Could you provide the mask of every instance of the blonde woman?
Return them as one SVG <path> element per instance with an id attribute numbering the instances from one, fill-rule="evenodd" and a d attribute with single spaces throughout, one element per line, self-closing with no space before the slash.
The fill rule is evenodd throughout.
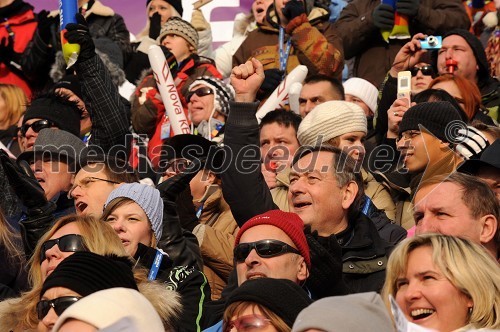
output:
<path id="1" fill-rule="evenodd" d="M 500 329 L 500 267 L 484 248 L 472 241 L 451 236 L 432 234 L 426 234 L 407 239 L 398 246 L 392 253 L 389 259 L 383 294 L 386 301 L 391 294 L 409 321 L 423 327 L 443 332 L 452 331 L 464 331 L 470 329 Z"/>
<path id="2" fill-rule="evenodd" d="M 25 111 L 28 100 L 26 95 L 22 89 L 15 85 L 9 84 L 0 84 L 0 141 L 11 153 L 17 157 L 21 152 L 17 136 L 17 123 Z"/>
<path id="3" fill-rule="evenodd" d="M 0 303 L 0 320 L 4 329 L 9 330 L 35 330 L 39 322 L 36 310 L 36 305 L 40 298 L 40 291 L 44 281 L 60 262 L 75 252 L 82 251 L 89 251 L 101 255 L 109 255 L 128 256 L 120 240 L 109 225 L 99 222 L 92 217 L 86 216 L 69 215 L 58 220 L 50 230 L 41 238 L 36 247 L 31 262 L 31 268 L 29 274 L 32 289 L 24 294 L 19 298 L 9 300 Z M 135 269 L 134 273 L 140 292 L 149 299 L 162 319 L 166 327 L 174 325 L 180 310 L 177 294 L 156 283 L 147 281 L 146 272 L 141 269 Z"/>

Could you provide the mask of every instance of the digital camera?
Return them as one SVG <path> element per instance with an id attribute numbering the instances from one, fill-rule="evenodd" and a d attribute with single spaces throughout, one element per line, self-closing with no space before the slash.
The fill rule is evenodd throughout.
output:
<path id="1" fill-rule="evenodd" d="M 436 50 L 441 48 L 442 46 L 442 37 L 440 36 L 431 36 L 433 35 L 429 36 L 424 40 L 423 40 L 420 42 L 421 46 L 422 49 L 431 50 Z"/>

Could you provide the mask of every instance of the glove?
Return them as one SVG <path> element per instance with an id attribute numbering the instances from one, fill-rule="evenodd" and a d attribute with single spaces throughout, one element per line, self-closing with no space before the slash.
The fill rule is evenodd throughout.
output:
<path id="1" fill-rule="evenodd" d="M 420 4 L 420 0 L 398 0 L 396 3 L 396 11 L 400 14 L 401 14 L 405 15 L 409 17 L 413 17 L 417 15 Z"/>
<path id="2" fill-rule="evenodd" d="M 384 4 L 379 4 L 374 10 L 372 15 L 373 21 L 374 26 L 380 29 L 387 30 L 391 30 L 394 24 L 394 9 L 390 5 Z"/>
<path id="3" fill-rule="evenodd" d="M 458 136 L 455 140 L 457 143 L 454 150 L 467 160 L 470 159 L 478 159 L 483 151 L 490 145 L 488 141 L 484 135 L 480 131 L 473 127 L 467 126 L 468 127 L 457 130 Z"/>
<path id="4" fill-rule="evenodd" d="M 45 44 L 49 44 L 50 43 L 50 39 L 52 35 L 52 27 L 58 24 L 57 17 L 48 17 L 49 13 L 50 12 L 46 10 L 42 10 L 37 16 L 38 25 L 37 30 L 38 28 L 38 33 L 41 38 L 45 43 Z"/>
<path id="5" fill-rule="evenodd" d="M 157 12 L 152 15 L 150 19 L 149 36 L 151 39 L 156 40 L 160 34 L 161 28 L 161 15 Z"/>
<path id="6" fill-rule="evenodd" d="M 13 42 L 12 38 L 3 37 L 0 41 L 0 62 L 2 62 L 7 65 L 9 65 L 11 60 L 16 54 L 13 49 Z"/>
<path id="7" fill-rule="evenodd" d="M 202 31 L 211 29 L 210 28 L 210 24 L 208 23 L 203 15 L 202 11 L 198 9 L 194 9 L 192 13 L 191 24 L 197 31 Z"/>
<path id="8" fill-rule="evenodd" d="M 175 79 L 178 72 L 178 64 L 176 59 L 173 53 L 170 52 L 165 46 L 161 45 L 160 46 L 164 54 L 168 64 L 169 64 L 169 68 L 171 73 L 173 77 L 173 79 Z"/>
<path id="9" fill-rule="evenodd" d="M 95 50 L 95 46 L 92 38 L 89 31 L 88 25 L 83 16 L 78 12 L 75 17 L 76 17 L 77 23 L 71 23 L 66 25 L 66 29 L 65 38 L 71 43 L 75 43 L 80 45 L 80 53 L 78 57 L 78 62 L 83 62 L 90 59 L 96 55 Z"/>
<path id="10" fill-rule="evenodd" d="M 292 0 L 288 2 L 287 2 L 285 6 L 282 11 L 283 15 L 290 21 L 299 16 L 303 14 L 305 14 L 305 7 L 304 2 L 297 0 Z"/>
<path id="11" fill-rule="evenodd" d="M 263 99 L 272 93 L 278 86 L 281 82 L 283 78 L 283 74 L 280 70 L 276 69 L 269 69 L 264 71 L 265 77 L 263 82 L 259 90 L 259 94 L 258 98 Z"/>
<path id="12" fill-rule="evenodd" d="M 331 235 L 329 239 L 329 248 L 326 248 L 318 242 L 318 231 L 311 232 L 310 227 L 306 227 L 304 231 L 310 248 L 311 266 L 310 274 L 306 282 L 306 285 L 313 295 L 313 299 L 322 298 L 328 296 L 344 295 L 348 293 L 348 289 L 342 277 L 342 250 L 334 235 Z"/>
<path id="13" fill-rule="evenodd" d="M 17 164 L 9 157 L 5 151 L 1 150 L 0 153 L 0 161 L 11 186 L 16 194 L 26 207 L 29 215 L 33 215 L 39 212 L 45 211 L 49 204 L 45 196 L 45 192 L 38 182 L 26 161 L 21 161 Z"/>

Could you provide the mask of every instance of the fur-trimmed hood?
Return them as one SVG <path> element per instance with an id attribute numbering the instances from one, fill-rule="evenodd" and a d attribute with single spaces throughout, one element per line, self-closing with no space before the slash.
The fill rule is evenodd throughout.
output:
<path id="1" fill-rule="evenodd" d="M 179 294 L 175 291 L 169 289 L 159 282 L 154 282 L 147 281 L 138 283 L 138 287 L 141 294 L 145 296 L 151 303 L 161 318 L 165 327 L 166 331 L 173 331 L 180 316 L 182 310 L 182 306 Z"/>
<path id="2" fill-rule="evenodd" d="M 118 65 L 111 61 L 107 54 L 103 53 L 96 49 L 96 53 L 101 59 L 106 67 L 109 71 L 113 82 L 118 88 L 126 81 L 126 77 L 124 72 Z M 55 61 L 50 71 L 50 76 L 55 83 L 62 79 L 66 74 L 66 64 L 61 50 L 56 53 Z"/>

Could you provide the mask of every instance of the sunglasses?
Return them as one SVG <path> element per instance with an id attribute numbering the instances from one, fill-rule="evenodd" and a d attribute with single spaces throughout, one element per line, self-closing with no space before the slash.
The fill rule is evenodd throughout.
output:
<path id="1" fill-rule="evenodd" d="M 234 327 L 239 332 L 245 332 L 258 331 L 267 327 L 271 324 L 269 319 L 265 317 L 260 315 L 253 314 L 249 315 L 242 316 L 237 319 L 230 322 L 227 326 L 224 331 L 228 332 Z"/>
<path id="2" fill-rule="evenodd" d="M 429 65 L 427 66 L 423 66 L 421 67 L 415 66 L 410 70 L 412 77 L 418 76 L 417 75 L 420 70 L 424 76 L 434 76 L 435 74 L 433 66 Z"/>
<path id="3" fill-rule="evenodd" d="M 206 96 L 212 94 L 214 94 L 213 90 L 208 87 L 203 87 L 192 91 L 189 91 L 186 96 L 186 101 L 189 103 L 193 95 L 195 94 L 200 97 Z"/>
<path id="4" fill-rule="evenodd" d="M 46 251 L 53 247 L 53 246 L 57 244 L 60 251 L 65 252 L 74 252 L 87 251 L 87 250 L 83 242 L 83 238 L 81 235 L 73 234 L 68 234 L 56 239 L 49 240 L 43 243 L 41 247 L 40 258 L 40 262 L 43 262 L 46 258 Z"/>
<path id="5" fill-rule="evenodd" d="M 238 264 L 239 263 L 244 262 L 252 250 L 255 249 L 258 255 L 263 258 L 269 258 L 278 256 L 282 255 L 286 253 L 290 253 L 301 254 L 298 250 L 287 244 L 281 241 L 272 239 L 267 239 L 254 242 L 241 243 L 236 246 L 234 250 L 234 258 Z"/>
<path id="6" fill-rule="evenodd" d="M 46 316 L 51 308 L 54 308 L 55 312 L 60 317 L 62 314 L 67 308 L 81 299 L 81 297 L 71 296 L 63 296 L 65 297 L 61 297 L 51 300 L 42 300 L 38 302 L 36 307 L 38 319 L 41 320 Z"/>
<path id="7" fill-rule="evenodd" d="M 48 120 L 42 119 L 43 120 L 38 120 L 30 124 L 24 124 L 20 127 L 20 131 L 23 137 L 24 136 L 25 136 L 30 127 L 36 133 L 37 133 L 43 129 L 48 128 L 54 127 L 54 123 Z"/>

